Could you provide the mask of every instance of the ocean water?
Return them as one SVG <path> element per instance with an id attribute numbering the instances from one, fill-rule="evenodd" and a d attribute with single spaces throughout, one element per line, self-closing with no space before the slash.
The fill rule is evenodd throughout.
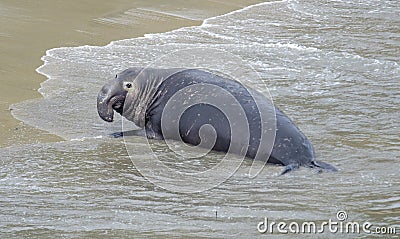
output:
<path id="1" fill-rule="evenodd" d="M 207 19 L 201 26 L 188 27 L 161 34 L 150 34 L 145 37 L 115 41 L 105 46 L 66 47 L 48 50 L 38 71 L 49 79 L 41 84 L 40 92 L 44 97 L 13 105 L 13 115 L 25 123 L 63 137 L 65 142 L 22 145 L 1 149 L 0 193 L 0 233 L 12 237 L 106 237 L 111 236 L 126 237 L 251 238 L 261 236 L 288 237 L 276 231 L 271 235 L 261 235 L 256 226 L 266 217 L 271 221 L 297 222 L 312 221 L 319 224 L 330 219 L 338 221 L 337 213 L 344 210 L 349 217 L 343 222 L 371 222 L 373 231 L 376 227 L 393 227 L 400 233 L 400 178 L 399 174 L 400 142 L 399 136 L 400 74 L 399 60 L 400 50 L 400 3 L 396 1 L 302 1 L 289 0 L 260 3 L 225 15 Z M 119 118 L 112 124 L 103 122 L 97 115 L 96 104 L 97 93 L 104 83 L 128 67 L 150 65 L 165 67 L 197 67 L 213 69 L 230 74 L 243 76 L 245 84 L 271 94 L 275 104 L 285 112 L 307 136 L 314 145 L 318 159 L 332 164 L 339 168 L 339 173 L 320 173 L 304 168 L 284 176 L 278 176 L 283 167 L 267 165 L 256 178 L 249 178 L 247 173 L 251 164 L 247 162 L 227 181 L 207 191 L 191 194 L 171 192 L 151 183 L 137 171 L 130 158 L 148 160 L 148 151 L 144 150 L 147 140 L 139 136 L 131 136 L 129 142 L 131 155 L 127 154 L 123 138 L 113 138 L 112 134 L 131 127 Z M 330 232 L 326 229 L 324 234 L 299 234 L 290 236 L 309 238 L 353 237 L 368 238 L 383 236 L 378 234 Z M 209 168 L 220 154 L 212 153 L 201 159 L 191 160 L 184 167 L 195 170 Z M 170 165 L 181 164 L 181 158 L 165 152 L 165 145 L 152 142 L 156 151 L 169 160 Z M 134 22 L 137 13 L 133 10 L 114 17 L 112 21 Z M 165 17 L 184 13 L 165 11 Z M 197 19 L 199 13 L 194 12 L 191 19 Z"/>

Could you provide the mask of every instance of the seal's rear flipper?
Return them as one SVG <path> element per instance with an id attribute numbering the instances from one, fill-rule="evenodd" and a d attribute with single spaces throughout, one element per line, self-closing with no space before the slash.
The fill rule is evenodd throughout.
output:
<path id="1" fill-rule="evenodd" d="M 307 167 L 314 168 L 318 168 L 321 170 L 318 172 L 322 172 L 322 170 L 333 172 L 339 171 L 335 168 L 335 167 L 327 163 L 319 161 L 312 161 L 310 166 L 309 164 Z M 299 168 L 300 167 L 299 164 L 288 164 L 290 165 L 286 165 L 285 168 L 280 175 L 283 175 L 290 172 L 295 170 Z"/>
<path id="2" fill-rule="evenodd" d="M 290 164 L 286 166 L 285 167 L 285 168 L 280 175 L 280 176 L 292 171 L 293 171 L 299 168 L 299 165 L 297 164 Z"/>
<path id="3" fill-rule="evenodd" d="M 311 167 L 317 167 L 323 169 L 327 171 L 334 172 L 338 171 L 335 167 L 327 163 L 319 161 L 313 161 Z"/>

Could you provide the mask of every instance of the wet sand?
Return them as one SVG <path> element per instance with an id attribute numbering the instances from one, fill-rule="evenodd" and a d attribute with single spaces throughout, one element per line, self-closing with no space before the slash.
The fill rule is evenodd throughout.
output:
<path id="1" fill-rule="evenodd" d="M 16 144 L 57 141 L 62 139 L 58 137 L 23 124 L 12 117 L 10 105 L 25 100 L 41 97 L 37 90 L 46 78 L 34 70 L 42 64 L 41 57 L 45 54 L 46 50 L 57 47 L 87 45 L 104 45 L 114 40 L 139 37 L 147 33 L 153 33 L 164 32 L 186 26 L 199 25 L 206 18 L 223 14 L 262 1 L 258 0 L 213 0 L 203 1 L 187 0 L 165 2 L 161 0 L 121 0 L 115 1 L 95 0 L 79 1 L 75 0 L 65 1 L 44 0 L 40 1 L 23 1 L 5 0 L 0 3 L 0 74 L 0 146 L 6 146 Z M 147 13 L 145 17 L 137 15 L 143 12 Z"/>

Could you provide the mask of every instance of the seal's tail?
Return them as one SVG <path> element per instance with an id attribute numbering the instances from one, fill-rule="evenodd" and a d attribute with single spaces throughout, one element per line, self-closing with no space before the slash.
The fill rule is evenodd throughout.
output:
<path id="1" fill-rule="evenodd" d="M 310 167 L 311 167 L 315 168 L 314 167 L 322 169 L 327 171 L 334 172 L 338 171 L 337 168 L 336 168 L 330 164 L 320 161 L 315 161 L 317 160 L 313 161 L 312 160 Z"/>
<path id="2" fill-rule="evenodd" d="M 304 165 L 304 166 L 312 168 L 318 168 L 321 170 L 318 172 L 322 172 L 324 170 L 332 172 L 334 172 L 338 171 L 335 167 L 327 163 L 315 160 L 311 162 L 310 165 Z M 299 168 L 301 166 L 298 164 L 288 164 L 290 165 L 286 165 L 285 169 L 283 171 L 280 175 L 282 175 L 295 170 Z"/>

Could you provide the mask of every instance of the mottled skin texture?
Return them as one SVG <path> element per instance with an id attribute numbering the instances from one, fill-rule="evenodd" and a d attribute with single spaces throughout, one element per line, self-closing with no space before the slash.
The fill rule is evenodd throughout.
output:
<path id="1" fill-rule="evenodd" d="M 260 115 L 257 109 L 269 103 L 266 97 L 258 92 L 252 91 L 252 94 L 238 82 L 207 72 L 195 69 L 187 69 L 173 74 L 163 81 L 157 88 L 158 93 L 146 110 L 145 119 L 145 128 L 147 137 L 155 139 L 165 139 L 161 127 L 161 116 L 166 103 L 176 92 L 185 87 L 200 83 L 213 84 L 226 90 L 235 97 L 243 109 L 246 115 L 250 132 L 250 141 L 246 153 L 247 157 L 254 159 L 260 146 L 261 125 Z M 285 114 L 275 107 L 276 117 L 276 134 L 271 154 L 260 158 L 269 162 L 286 166 L 284 173 L 302 166 L 319 168 L 333 171 L 337 171 L 334 167 L 326 163 L 316 161 L 312 144 L 306 137 Z M 231 141 L 231 127 L 225 115 L 216 107 L 206 104 L 198 104 L 189 108 L 184 112 L 179 120 L 179 133 L 182 140 L 189 144 L 196 145 L 200 143 L 199 131 L 201 126 L 209 123 L 217 132 L 217 139 L 213 149 L 218 151 L 227 152 Z M 98 111 L 101 118 L 107 121 L 112 121 L 113 117 L 112 110 L 122 114 L 127 90 L 138 74 L 137 67 L 123 72 L 103 87 L 98 96 Z M 257 105 L 252 97 L 257 97 Z"/>

